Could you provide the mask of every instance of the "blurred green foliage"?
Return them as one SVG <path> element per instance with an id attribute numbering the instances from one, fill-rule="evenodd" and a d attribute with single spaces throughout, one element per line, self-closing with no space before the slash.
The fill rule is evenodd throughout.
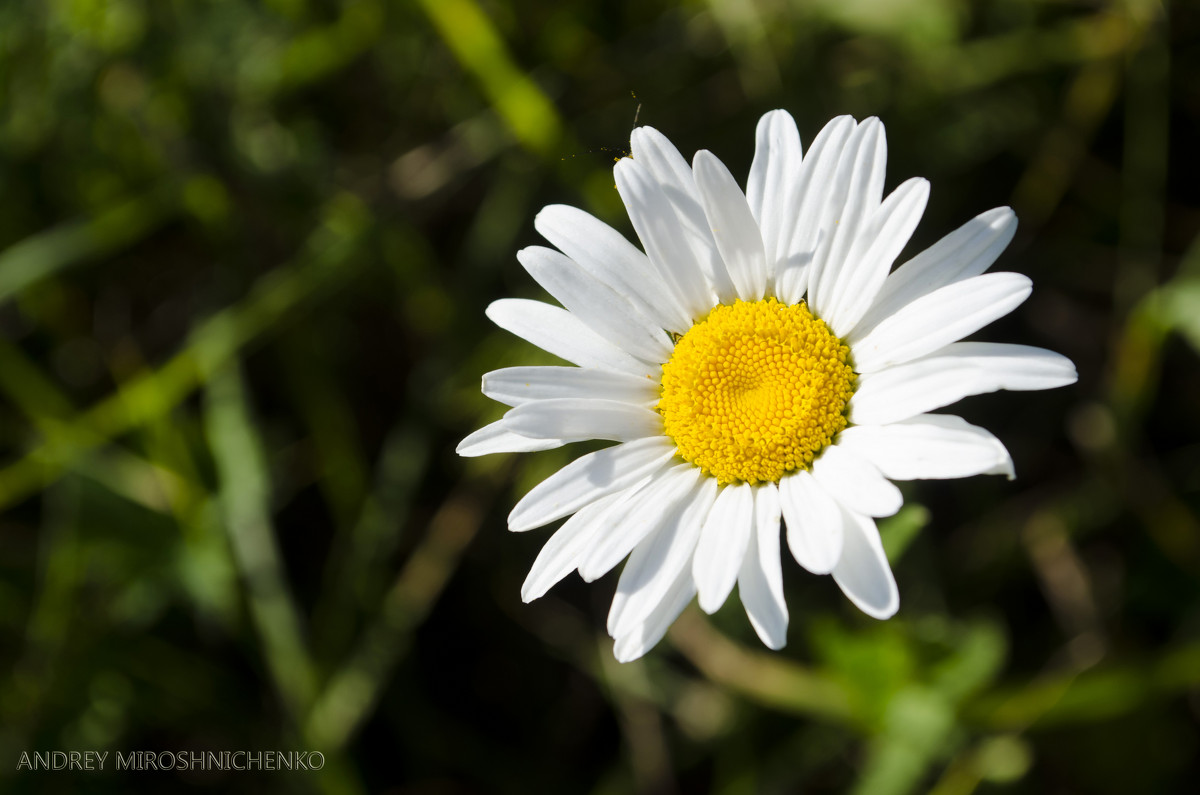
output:
<path id="1" fill-rule="evenodd" d="M 0 5 L 0 773 L 4 791 L 635 792 L 1185 792 L 1200 775 L 1200 191 L 1200 92 L 1200 8 L 1180 0 L 717 0 L 553 3 L 542 0 L 8 0 Z M 1050 347 L 1077 361 L 1081 383 L 1067 390 L 971 398 L 960 409 L 1010 446 L 1021 479 L 909 484 L 909 508 L 882 528 L 904 597 L 900 616 L 882 625 L 854 613 L 829 582 L 784 565 L 792 618 L 787 651 L 759 648 L 735 599 L 711 620 L 689 610 L 646 660 L 616 665 L 602 631 L 613 579 L 586 588 L 572 577 L 534 605 L 521 605 L 518 587 L 545 534 L 503 531 L 512 499 L 577 451 L 461 461 L 452 452 L 458 438 L 500 412 L 477 392 L 482 371 L 548 359 L 487 325 L 482 310 L 493 297 L 538 294 L 514 260 L 543 204 L 575 203 L 630 233 L 610 176 L 636 121 L 660 127 L 686 152 L 707 147 L 745 174 L 758 115 L 777 106 L 793 111 L 806 142 L 833 114 L 879 115 L 889 127 L 891 185 L 920 174 L 935 185 L 915 251 L 984 209 L 1011 203 L 1023 226 L 999 267 L 1031 275 L 1035 297 L 986 336 Z M 21 751 L 321 750 L 328 763 L 317 773 L 36 773 L 15 770 Z"/>

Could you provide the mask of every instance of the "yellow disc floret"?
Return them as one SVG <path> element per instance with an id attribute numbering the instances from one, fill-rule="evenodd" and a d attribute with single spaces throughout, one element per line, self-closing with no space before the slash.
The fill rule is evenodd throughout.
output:
<path id="1" fill-rule="evenodd" d="M 718 306 L 679 338 L 669 361 L 663 365 L 662 392 L 657 408 L 664 420 L 665 433 L 675 442 L 679 455 L 722 483 L 779 481 L 789 471 L 808 468 L 816 454 L 846 426 L 845 407 L 854 389 L 854 371 L 848 362 L 849 348 L 801 303 L 789 306 L 772 299 Z"/>

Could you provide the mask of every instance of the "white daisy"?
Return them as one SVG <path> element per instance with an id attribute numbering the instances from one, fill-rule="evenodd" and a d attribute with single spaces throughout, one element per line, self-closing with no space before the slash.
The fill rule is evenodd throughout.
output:
<path id="1" fill-rule="evenodd" d="M 721 606 L 735 585 L 754 629 L 770 649 L 785 645 L 788 614 L 782 590 L 780 527 L 795 560 L 813 574 L 828 574 L 864 613 L 883 620 L 898 611 L 898 592 L 874 521 L 900 509 L 903 496 L 891 481 L 1014 473 L 1008 452 L 992 434 L 955 416 L 926 413 L 975 393 L 1052 388 L 1076 381 L 1073 363 L 1054 352 L 1020 345 L 958 341 L 1016 308 L 1031 292 L 1031 280 L 1017 273 L 984 273 L 1012 239 L 1017 219 L 1009 207 L 986 211 L 889 274 L 924 211 L 930 185 L 915 177 L 882 197 L 886 156 L 883 125 L 876 119 L 835 118 L 818 134 L 805 156 L 793 118 L 779 109 L 761 118 L 745 194 L 713 153 L 697 152 L 691 167 L 664 136 L 647 126 L 632 131 L 632 156 L 615 165 L 616 184 L 645 253 L 588 213 L 559 204 L 541 210 L 534 227 L 559 250 L 534 246 L 517 253 L 523 266 L 563 307 L 524 299 L 499 299 L 486 312 L 496 324 L 577 367 L 508 367 L 483 376 L 483 393 L 511 407 L 503 418 L 466 437 L 457 449 L 462 456 L 543 450 L 591 438 L 619 443 L 578 458 L 531 490 L 511 511 L 509 529 L 524 532 L 569 517 L 545 545 L 522 588 L 525 602 L 537 598 L 573 570 L 592 582 L 627 557 L 607 622 L 619 661 L 633 660 L 654 646 L 694 595 L 709 614 Z"/>

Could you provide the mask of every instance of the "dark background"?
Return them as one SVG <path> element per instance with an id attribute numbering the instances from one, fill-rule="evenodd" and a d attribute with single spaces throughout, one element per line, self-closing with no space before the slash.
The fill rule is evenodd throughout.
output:
<path id="1" fill-rule="evenodd" d="M 1188 792 L 1200 774 L 1200 367 L 1200 168 L 1200 10 L 1195 3 L 1002 0 L 756 0 L 581 2 L 250 0 L 2 0 L 0 25 L 0 785 L 8 792 L 212 791 L 370 793 Z M 889 190 L 911 175 L 930 178 L 934 190 L 910 255 L 985 209 L 1013 205 L 1022 226 L 997 268 L 1030 275 L 1034 297 L 977 338 L 1048 346 L 1077 362 L 1080 383 L 1062 390 L 972 397 L 953 410 L 995 432 L 1011 450 L 1019 477 L 904 484 L 908 508 L 882 527 L 903 596 L 899 616 L 883 624 L 857 614 L 832 584 L 785 560 L 790 645 L 777 655 L 758 644 L 735 598 L 711 620 L 690 607 L 663 643 L 638 663 L 616 665 L 603 626 L 616 575 L 586 587 L 573 576 L 531 606 L 520 603 L 520 583 L 548 533 L 508 534 L 503 521 L 516 497 L 580 449 L 463 461 L 452 450 L 462 436 L 501 413 L 477 391 L 482 371 L 546 359 L 487 322 L 482 310 L 495 297 L 540 295 L 513 255 L 538 240 L 531 219 L 548 202 L 579 205 L 632 235 L 610 176 L 636 122 L 661 128 L 686 154 L 709 147 L 744 179 L 758 115 L 777 106 L 792 111 L 806 144 L 832 115 L 881 116 L 889 131 Z M 321 750 L 320 773 L 114 772 L 112 751 Z M 21 751 L 109 750 L 104 773 L 17 772 Z"/>

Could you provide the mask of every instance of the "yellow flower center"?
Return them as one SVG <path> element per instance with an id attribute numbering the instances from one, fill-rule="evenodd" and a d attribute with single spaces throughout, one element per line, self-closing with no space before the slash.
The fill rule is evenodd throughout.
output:
<path id="1" fill-rule="evenodd" d="M 850 349 L 801 303 L 788 306 L 771 299 L 718 306 L 679 338 L 669 361 L 663 365 L 662 390 L 657 409 L 664 419 L 665 433 L 675 442 L 679 455 L 722 483 L 778 481 L 788 472 L 809 467 L 815 455 L 847 425 L 843 410 L 854 389 L 855 374 L 847 361 Z"/>

